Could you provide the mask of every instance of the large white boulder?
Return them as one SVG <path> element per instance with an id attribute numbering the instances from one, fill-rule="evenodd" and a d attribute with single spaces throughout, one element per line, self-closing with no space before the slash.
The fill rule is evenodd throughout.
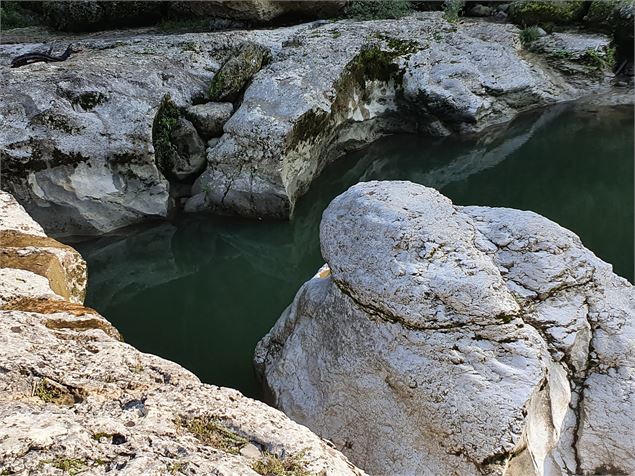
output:
<path id="1" fill-rule="evenodd" d="M 271 401 L 292 418 L 334 442 L 357 465 L 374 474 L 432 475 L 441 474 L 626 474 L 635 471 L 634 339 L 635 293 L 632 284 L 612 273 L 611 267 L 585 248 L 575 234 L 534 213 L 509 209 L 455 206 L 435 190 L 408 182 L 369 182 L 356 185 L 335 199 L 325 211 L 320 230 L 322 253 L 329 266 L 301 288 L 294 301 L 256 349 L 255 363 Z"/>

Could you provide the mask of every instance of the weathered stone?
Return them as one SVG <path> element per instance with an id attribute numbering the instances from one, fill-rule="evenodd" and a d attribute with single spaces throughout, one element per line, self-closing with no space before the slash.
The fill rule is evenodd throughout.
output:
<path id="1" fill-rule="evenodd" d="M 272 401 L 287 414 L 332 441 L 359 466 L 375 474 L 629 474 L 635 470 L 633 429 L 626 428 L 635 416 L 635 354 L 632 349 L 635 338 L 635 288 L 584 247 L 577 236 L 535 213 L 500 208 L 458 207 L 432 189 L 406 182 L 367 182 L 356 185 L 334 200 L 324 213 L 320 231 L 322 252 L 329 266 L 305 284 L 269 334 L 258 345 L 254 362 Z"/>
<path id="2" fill-rule="evenodd" d="M 1 474 L 120 474 L 125 475 L 186 473 L 190 474 L 255 475 L 269 453 L 282 460 L 292 458 L 306 474 L 364 475 L 329 444 L 271 407 L 247 398 L 234 390 L 203 384 L 192 374 L 174 363 L 143 353 L 124 343 L 116 329 L 94 310 L 63 299 L 42 276 L 20 269 L 0 267 L 0 470 Z M 23 237 L 30 237 L 35 252 L 50 249 L 47 236 L 23 234 L 37 228 L 19 205 L 0 192 L 0 224 Z"/>
<path id="3" fill-rule="evenodd" d="M 479 4 L 475 4 L 468 12 L 469 16 L 480 17 L 488 17 L 494 15 L 494 8 L 485 5 Z"/>
<path id="4" fill-rule="evenodd" d="M 260 45 L 250 42 L 246 42 L 235 49 L 228 60 L 224 63 L 220 69 L 214 76 L 211 83 L 209 93 L 210 98 L 214 101 L 229 101 L 237 99 L 238 95 L 255 74 L 269 61 L 269 54 L 268 50 Z"/>
<path id="5" fill-rule="evenodd" d="M 72 41 L 80 51 L 61 63 L 40 63 L 0 72 L 4 92 L 11 101 L 0 101 L 0 110 L 6 125 L 0 132 L 0 148 L 3 155 L 3 188 L 12 193 L 48 231 L 67 234 L 98 234 L 152 218 L 167 216 L 173 202 L 186 200 L 186 211 L 211 210 L 219 213 L 289 218 L 299 197 L 330 161 L 387 133 L 416 131 L 435 134 L 472 133 L 512 118 L 518 111 L 609 89 L 609 78 L 598 77 L 594 68 L 583 69 L 571 78 L 568 70 L 557 71 L 539 55 L 529 55 L 519 48 L 518 29 L 511 25 L 466 20 L 458 24 L 447 23 L 440 12 L 419 13 L 399 20 L 318 22 L 277 29 L 170 35 L 115 31 Z M 207 153 L 207 168 L 192 186 L 193 196 L 169 183 L 157 167 L 165 157 L 156 143 L 156 125 L 165 96 L 170 98 L 179 117 L 190 106 L 208 101 L 209 84 L 227 84 L 235 94 L 243 88 L 245 78 L 234 53 L 241 45 L 253 52 L 270 52 L 272 62 L 254 74 L 234 115 L 224 124 L 222 137 Z M 1 61 L 46 45 L 33 42 L 0 46 Z M 239 75 L 221 73 L 235 67 Z M 573 35 L 583 43 L 586 35 Z"/>
<path id="6" fill-rule="evenodd" d="M 455 132 L 473 133 L 493 124 L 510 120 L 520 110 L 579 96 L 601 85 L 596 76 L 588 78 L 578 77 L 575 83 L 544 65 L 542 59 L 519 52 L 518 29 L 511 25 L 465 21 L 458 26 L 445 22 L 439 13 L 425 13 L 416 20 L 408 18 L 397 21 L 348 23 L 344 22 L 319 26 L 309 32 L 295 35 L 269 66 L 255 76 L 238 109 L 226 124 L 220 141 L 208 154 L 208 169 L 195 181 L 192 198 L 186 204 L 186 211 L 209 210 L 221 213 L 285 218 L 292 214 L 296 202 L 325 165 L 347 151 L 367 143 L 384 134 L 400 130 L 439 134 Z"/>
<path id="7" fill-rule="evenodd" d="M 59 296 L 74 303 L 82 303 L 84 298 L 87 272 L 84 260 L 74 249 L 44 235 L 39 226 L 28 216 L 24 210 L 9 194 L 0 191 L 0 259 L 0 268 L 27 271 L 46 278 L 52 291 Z"/>
<path id="8" fill-rule="evenodd" d="M 200 173 L 206 164 L 206 156 L 205 154 L 206 146 L 192 123 L 188 120 L 181 117 L 175 126 L 171 131 L 171 139 L 175 149 L 169 169 L 165 174 L 180 180 L 185 180 Z"/>
<path id="9" fill-rule="evenodd" d="M 530 43 L 529 48 L 532 52 L 537 52 L 544 56 L 552 66 L 573 78 L 578 77 L 587 78 L 597 76 L 612 75 L 612 71 L 615 61 L 614 50 L 609 38 L 603 35 L 587 35 L 582 37 L 569 33 L 555 33 L 548 35 L 540 35 L 538 39 Z"/>
<path id="10" fill-rule="evenodd" d="M 234 109 L 232 103 L 219 103 L 211 102 L 206 104 L 195 105 L 188 107 L 185 112 L 188 119 L 193 123 L 201 137 L 205 140 L 209 140 L 215 137 L 222 135 L 224 125 L 229 119 L 233 113 Z"/>

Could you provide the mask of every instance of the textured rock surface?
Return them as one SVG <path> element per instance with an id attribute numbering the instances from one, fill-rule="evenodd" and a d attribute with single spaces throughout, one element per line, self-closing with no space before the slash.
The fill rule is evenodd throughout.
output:
<path id="1" fill-rule="evenodd" d="M 302 287 L 295 299 L 257 349 L 255 363 L 273 402 L 285 413 L 332 441 L 359 466 L 376 474 L 629 474 L 635 470 L 633 420 L 635 416 L 634 288 L 589 251 L 574 234 L 533 212 L 481 207 L 458 207 L 434 190 L 407 182 L 367 182 L 355 186 L 334 200 L 324 214 L 320 232 L 322 248 L 328 267 Z"/>
<path id="2" fill-rule="evenodd" d="M 188 118 L 192 122 L 203 139 L 207 140 L 222 135 L 224 125 L 233 113 L 233 105 L 228 102 L 221 102 L 219 103 L 211 102 L 206 104 L 194 105 L 186 109 L 185 113 Z"/>
<path id="3" fill-rule="evenodd" d="M 447 23 L 439 12 L 422 13 L 401 20 L 317 22 L 278 29 L 169 35 L 141 31 L 104 33 L 68 38 L 54 35 L 55 52 L 70 40 L 79 51 L 62 63 L 37 64 L 15 69 L 4 67 L 0 70 L 3 92 L 0 109 L 5 126 L 0 133 L 0 151 L 3 155 L 3 189 L 11 192 L 46 229 L 54 233 L 96 234 L 168 214 L 177 194 L 157 167 L 159 145 L 155 136 L 161 106 L 168 95 L 179 116 L 210 101 L 210 85 L 231 85 L 231 96 L 239 92 L 264 56 L 271 56 L 271 62 L 254 74 L 235 113 L 225 124 L 219 142 L 206 150 L 207 168 L 195 183 L 185 210 L 207 210 L 251 216 L 289 217 L 296 201 L 329 161 L 388 132 L 419 130 L 426 133 L 474 132 L 512 118 L 518 111 L 608 89 L 608 80 L 581 69 L 557 69 L 540 54 L 529 54 L 520 47 L 517 26 L 471 20 L 455 24 Z M 260 52 L 254 66 L 238 83 L 235 75 L 216 74 L 223 64 L 227 68 L 238 61 L 235 52 L 245 48 Z M 0 46 L 0 61 L 7 65 L 15 55 L 50 46 L 42 42 L 24 42 Z M 185 160 L 188 173 L 176 175 L 176 180 L 194 180 L 201 155 Z M 585 35 L 573 34 L 563 48 L 576 48 L 587 40 Z"/>
<path id="4" fill-rule="evenodd" d="M 339 22 L 325 25 L 290 36 L 270 65 L 259 72 L 245 92 L 241 106 L 225 125 L 225 133 L 215 147 L 208 152 L 209 167 L 197 180 L 185 210 L 209 210 L 253 216 L 289 217 L 295 203 L 326 164 L 347 150 L 367 143 L 388 132 L 418 130 L 431 134 L 470 133 L 510 119 L 521 110 L 583 95 L 607 83 L 594 79 L 564 76 L 544 62 L 540 55 L 528 55 L 521 50 L 516 27 L 502 24 L 467 22 L 458 25 L 448 24 L 437 12 L 397 21 Z"/>
<path id="5" fill-rule="evenodd" d="M 311 474 L 363 475 L 331 446 L 303 427 L 291 421 L 280 412 L 229 389 L 202 384 L 194 375 L 174 363 L 141 352 L 122 342 L 118 332 L 110 323 L 91 309 L 64 299 L 43 276 L 13 267 L 2 261 L 0 270 L 0 474 L 7 474 L 165 474 L 257 474 L 253 467 L 271 452 L 281 458 L 295 458 L 301 468 Z M 50 246 L 41 230 L 9 195 L 0 191 L 0 233 L 18 230 L 35 251 L 48 251 Z M 56 255 L 60 266 L 64 265 L 64 256 Z"/>

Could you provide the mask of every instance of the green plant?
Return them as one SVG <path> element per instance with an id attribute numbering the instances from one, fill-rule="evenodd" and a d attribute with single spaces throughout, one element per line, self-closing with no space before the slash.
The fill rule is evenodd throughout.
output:
<path id="1" fill-rule="evenodd" d="M 17 1 L 3 1 L 0 6 L 0 24 L 2 30 L 32 26 L 40 24 L 38 17 L 31 11 L 27 9 Z"/>
<path id="2" fill-rule="evenodd" d="M 58 404 L 63 403 L 67 400 L 67 395 L 60 389 L 46 380 L 45 378 L 35 387 L 34 394 L 43 401 L 47 403 L 53 403 Z"/>
<path id="3" fill-rule="evenodd" d="M 405 0 L 353 0 L 347 6 L 345 12 L 345 16 L 359 20 L 390 19 L 398 19 L 412 12 L 412 7 L 409 1 Z"/>
<path id="4" fill-rule="evenodd" d="M 306 449 L 292 455 L 282 458 L 275 454 L 266 452 L 264 456 L 252 465 L 252 469 L 259 474 L 266 476 L 274 475 L 277 476 L 310 476 L 310 474 L 305 468 L 304 458 Z"/>
<path id="5" fill-rule="evenodd" d="M 85 462 L 82 459 L 57 457 L 53 460 L 47 461 L 44 462 L 50 464 L 54 467 L 61 470 L 73 475 L 77 474 L 80 471 L 86 466 Z"/>
<path id="6" fill-rule="evenodd" d="M 171 141 L 171 131 L 178 122 L 180 115 L 178 108 L 171 99 L 169 95 L 165 95 L 162 100 L 154 120 L 152 132 L 153 144 L 155 151 L 155 160 L 160 169 L 165 173 L 169 168 L 169 164 L 173 155 L 173 149 Z"/>
<path id="7" fill-rule="evenodd" d="M 583 62 L 594 68 L 599 71 L 605 69 L 612 70 L 615 66 L 615 48 L 609 48 L 603 52 L 597 50 L 592 48 L 587 49 L 582 57 Z"/>
<path id="8" fill-rule="evenodd" d="M 170 474 L 174 475 L 178 473 L 183 471 L 187 466 L 187 462 L 173 462 L 168 466 L 168 470 Z"/>
<path id="9" fill-rule="evenodd" d="M 457 22 L 459 18 L 460 13 L 464 6 L 464 0 L 444 0 L 443 7 L 444 13 L 443 15 L 447 22 L 453 23 Z"/>
<path id="10" fill-rule="evenodd" d="M 523 45 L 527 46 L 538 39 L 541 35 L 540 28 L 537 26 L 531 26 L 523 29 L 520 33 L 520 40 Z"/>
<path id="11" fill-rule="evenodd" d="M 190 432 L 198 439 L 204 443 L 231 454 L 237 454 L 249 441 L 232 431 L 217 418 L 200 417 L 190 418 L 191 419 L 180 418 L 175 421 L 177 428 L 183 428 Z"/>

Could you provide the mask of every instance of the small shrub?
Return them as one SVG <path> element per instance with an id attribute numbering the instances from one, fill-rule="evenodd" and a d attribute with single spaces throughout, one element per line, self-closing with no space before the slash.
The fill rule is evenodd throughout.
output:
<path id="1" fill-rule="evenodd" d="M 345 15 L 350 18 L 361 20 L 390 19 L 398 19 L 412 12 L 412 7 L 409 1 L 405 0 L 355 0 L 349 3 L 345 11 Z"/>
<path id="2" fill-rule="evenodd" d="M 266 476 L 272 475 L 279 476 L 310 476 L 310 474 L 305 468 L 304 456 L 306 451 L 304 450 L 292 455 L 282 458 L 275 454 L 266 452 L 264 457 L 253 464 L 252 469 L 259 474 Z"/>
<path id="3" fill-rule="evenodd" d="M 444 0 L 443 7 L 444 13 L 443 15 L 447 22 L 453 23 L 457 22 L 459 18 L 460 13 L 464 6 L 464 0 Z"/>
<path id="4" fill-rule="evenodd" d="M 586 50 L 582 58 L 585 63 L 599 71 L 606 69 L 611 71 L 615 66 L 615 48 L 610 48 L 603 53 L 597 50 L 591 48 Z"/>
<path id="5" fill-rule="evenodd" d="M 19 28 L 37 25 L 41 23 L 38 17 L 32 12 L 16 1 L 3 1 L 0 7 L 0 24 L 2 30 L 7 30 L 15 28 Z"/>
<path id="6" fill-rule="evenodd" d="M 182 427 L 191 433 L 202 442 L 220 450 L 232 454 L 237 454 L 249 441 L 229 429 L 218 418 L 205 418 L 197 417 L 192 419 L 179 418 L 175 423 L 178 427 Z"/>
<path id="7" fill-rule="evenodd" d="M 527 46 L 541 37 L 540 27 L 535 26 L 532 26 L 525 28 L 521 31 L 520 36 L 521 43 L 525 46 Z"/>

